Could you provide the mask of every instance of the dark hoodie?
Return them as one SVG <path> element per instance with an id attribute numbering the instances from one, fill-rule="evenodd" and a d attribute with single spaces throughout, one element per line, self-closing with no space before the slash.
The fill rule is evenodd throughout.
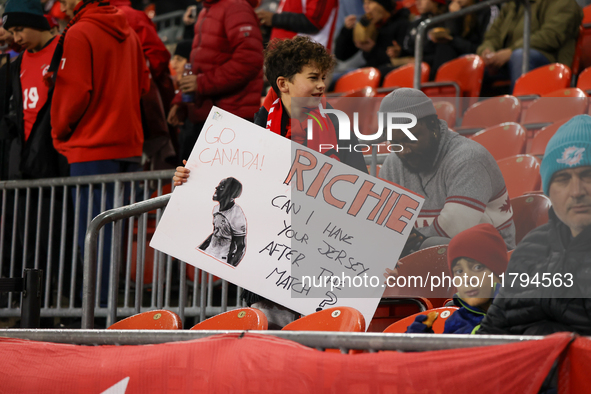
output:
<path id="1" fill-rule="evenodd" d="M 79 3 L 75 10 L 77 21 L 68 29 L 63 46 L 63 53 L 58 70 L 51 112 L 52 124 L 52 135 L 56 149 L 66 157 L 70 163 L 117 159 L 141 156 L 143 140 L 140 110 L 140 97 L 149 89 L 149 74 L 137 35 L 132 31 L 123 13 L 110 5 L 104 6 L 94 3 L 86 5 Z"/>

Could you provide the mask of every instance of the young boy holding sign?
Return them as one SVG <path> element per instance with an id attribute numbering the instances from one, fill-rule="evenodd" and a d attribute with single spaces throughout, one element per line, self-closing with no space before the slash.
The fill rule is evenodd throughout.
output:
<path id="1" fill-rule="evenodd" d="M 326 88 L 325 80 L 336 64 L 331 54 L 321 45 L 304 36 L 298 36 L 292 39 L 272 41 L 265 52 L 265 76 L 272 86 L 264 100 L 263 105 L 255 115 L 254 123 L 319 152 L 321 144 L 338 146 L 338 119 L 332 114 L 324 115 L 320 113 L 319 107 L 332 108 L 323 96 Z M 353 146 L 360 144 L 353 132 L 351 138 L 341 145 L 346 149 L 331 149 L 323 153 L 366 173 L 367 169 L 362 153 L 354 151 Z M 309 115 L 313 118 L 321 120 L 323 127 L 321 131 L 314 130 L 314 138 L 308 139 L 306 128 Z M 189 170 L 179 165 L 173 180 L 176 187 L 185 182 L 189 175 Z"/>
<path id="2" fill-rule="evenodd" d="M 320 108 L 332 108 L 323 96 L 326 88 L 325 79 L 334 67 L 335 61 L 325 47 L 303 36 L 297 36 L 292 39 L 271 41 L 266 51 L 264 64 L 265 76 L 272 86 L 265 99 L 263 105 L 255 115 L 255 124 L 260 126 L 340 161 L 366 173 L 367 169 L 362 153 L 354 151 L 353 147 L 359 143 L 353 132 L 350 140 L 343 141 L 341 146 L 348 149 L 331 149 L 325 152 L 320 150 L 321 145 L 338 146 L 338 119 L 332 114 L 326 115 L 320 114 Z M 299 314 L 246 290 L 242 294 L 248 305 L 262 310 L 267 316 L 270 328 L 280 328 L 297 318 Z M 189 176 L 189 169 L 178 166 L 173 181 L 175 186 L 179 186 L 186 182 Z M 313 138 L 309 138 L 306 128 L 308 117 L 322 121 L 322 130 L 314 129 Z"/>
<path id="3" fill-rule="evenodd" d="M 455 235 L 449 244 L 447 252 L 448 264 L 458 291 L 453 298 L 454 305 L 460 307 L 445 321 L 444 333 L 470 334 L 477 331 L 492 302 L 498 293 L 501 281 L 500 277 L 506 270 L 508 263 L 508 256 L 505 243 L 497 230 L 491 224 L 480 224 Z M 419 315 L 407 329 L 406 333 L 433 333 L 431 326 L 437 317 L 436 312 L 432 312 L 428 315 Z"/>

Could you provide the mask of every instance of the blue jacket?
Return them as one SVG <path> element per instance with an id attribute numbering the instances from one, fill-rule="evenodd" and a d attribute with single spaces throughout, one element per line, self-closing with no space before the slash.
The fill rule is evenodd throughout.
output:
<path id="1" fill-rule="evenodd" d="M 480 307 L 473 307 L 469 305 L 456 294 L 453 297 L 454 305 L 460 307 L 446 320 L 443 333 L 448 334 L 473 334 L 479 327 L 486 314 Z M 422 323 L 428 317 L 424 315 L 419 315 L 411 325 L 407 329 L 406 333 L 433 333 L 433 330 Z M 500 290 L 500 284 L 496 284 L 493 300 Z"/>

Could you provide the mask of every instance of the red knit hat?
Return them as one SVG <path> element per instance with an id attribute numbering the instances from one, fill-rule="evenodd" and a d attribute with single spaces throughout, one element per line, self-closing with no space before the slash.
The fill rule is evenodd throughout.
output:
<path id="1" fill-rule="evenodd" d="M 508 255 L 506 245 L 503 239 L 497 230 L 489 223 L 477 225 L 461 232 L 453 237 L 447 248 L 448 267 L 452 273 L 452 265 L 457 258 L 469 258 L 477 261 L 481 263 L 491 270 L 495 275 L 499 276 L 506 271 L 508 263 Z"/>

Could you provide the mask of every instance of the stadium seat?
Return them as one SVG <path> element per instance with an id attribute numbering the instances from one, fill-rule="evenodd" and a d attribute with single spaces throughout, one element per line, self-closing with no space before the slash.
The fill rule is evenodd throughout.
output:
<path id="1" fill-rule="evenodd" d="M 537 132 L 531 141 L 531 145 L 525 152 L 529 154 L 535 156 L 540 159 L 544 156 L 545 150 L 550 138 L 554 135 L 558 128 L 572 118 L 568 117 L 555 122 L 543 128 Z"/>
<path id="2" fill-rule="evenodd" d="M 361 89 L 367 86 L 377 89 L 379 86 L 381 75 L 378 69 L 371 67 L 366 67 L 360 69 L 354 70 L 342 76 L 336 83 L 334 92 L 337 93 L 348 92 L 354 90 Z"/>
<path id="3" fill-rule="evenodd" d="M 174 312 L 166 310 L 155 310 L 144 312 L 126 318 L 111 325 L 108 329 L 119 330 L 135 329 L 148 330 L 173 330 L 182 329 L 182 322 L 179 316 Z"/>
<path id="4" fill-rule="evenodd" d="M 459 104 L 456 106 L 457 116 L 460 116 L 466 108 L 475 103 L 480 94 L 484 70 L 484 62 L 478 55 L 465 55 L 444 63 L 437 71 L 434 82 L 428 82 L 422 85 L 422 89 L 425 94 L 430 97 L 469 97 L 470 99 L 458 100 Z"/>
<path id="5" fill-rule="evenodd" d="M 401 258 L 396 266 L 397 271 L 399 276 L 408 278 L 411 277 L 420 277 L 423 282 L 428 282 L 430 277 L 436 276 L 449 275 L 449 270 L 447 264 L 447 246 L 432 246 L 418 251 Z M 441 302 L 436 299 L 445 299 L 451 297 L 455 291 L 454 287 L 449 288 L 441 286 L 436 286 L 432 292 L 429 286 L 424 287 L 412 284 L 403 288 L 402 284 L 396 283 L 400 286 L 391 287 L 387 286 L 383 294 L 382 298 L 396 298 L 407 297 L 419 299 L 422 298 L 428 298 L 430 303 L 436 305 Z"/>
<path id="6" fill-rule="evenodd" d="M 577 88 L 569 88 L 551 92 L 546 95 L 535 100 L 525 112 L 522 118 L 521 124 L 528 130 L 537 130 L 559 120 L 586 113 L 588 105 L 588 98 L 584 92 Z"/>
<path id="7" fill-rule="evenodd" d="M 576 86 L 588 94 L 591 93 L 591 67 L 588 67 L 579 74 Z"/>
<path id="8" fill-rule="evenodd" d="M 360 89 L 353 90 L 345 93 L 340 97 L 373 97 L 377 94 L 376 93 L 375 89 L 369 86 L 367 86 Z"/>
<path id="9" fill-rule="evenodd" d="M 193 326 L 190 330 L 267 330 L 268 326 L 267 316 L 260 310 L 253 308 L 241 308 L 219 314 L 203 321 Z"/>
<path id="10" fill-rule="evenodd" d="M 513 96 L 523 96 L 536 95 L 540 96 L 557 90 L 567 88 L 571 82 L 571 71 L 568 66 L 558 63 L 554 63 L 534 69 L 523 75 L 517 79 L 513 92 Z"/>
<path id="11" fill-rule="evenodd" d="M 439 334 L 443 333 L 444 329 L 445 323 L 450 316 L 460 308 L 453 306 L 449 307 L 444 307 L 436 308 L 422 312 L 409 316 L 394 323 L 386 328 L 383 332 L 386 333 L 405 333 L 409 325 L 413 323 L 415 319 L 418 315 L 426 315 L 432 312 L 437 312 L 438 316 L 432 325 L 432 329 L 434 333 Z"/>
<path id="12" fill-rule="evenodd" d="M 330 331 L 353 332 L 365 332 L 365 321 L 363 315 L 356 309 L 349 307 L 334 307 L 328 309 L 322 310 L 300 318 L 282 328 L 283 331 Z"/>
<path id="13" fill-rule="evenodd" d="M 584 16 L 582 23 L 583 29 L 583 36 L 581 46 L 580 69 L 584 69 L 591 66 L 591 6 L 587 6 L 583 8 Z"/>
<path id="14" fill-rule="evenodd" d="M 509 122 L 488 128 L 478 133 L 471 137 L 472 140 L 477 142 L 484 146 L 491 154 L 495 160 L 499 160 L 508 157 L 524 153 L 526 138 L 526 132 L 519 123 Z"/>
<path id="15" fill-rule="evenodd" d="M 469 107 L 465 113 L 462 122 L 462 127 L 457 131 L 468 128 L 486 128 L 506 122 L 519 122 L 521 113 L 521 105 L 519 100 L 513 96 L 507 95 L 495 97 L 480 101 Z"/>
<path id="16" fill-rule="evenodd" d="M 533 156 L 524 154 L 526 155 L 518 155 L 499 160 L 497 162 L 503 176 L 510 200 L 527 193 L 541 190 L 541 178 L 539 170 L 540 165 L 537 159 Z"/>
<path id="17" fill-rule="evenodd" d="M 390 72 L 386 75 L 382 84 L 382 88 L 377 91 L 382 95 L 384 95 L 393 90 L 392 88 L 404 87 L 409 88 L 414 88 L 414 73 L 415 71 L 414 62 L 400 67 Z M 422 61 L 421 68 L 421 82 L 427 82 L 429 77 L 430 68 L 428 64 Z M 389 88 L 391 89 L 384 89 Z"/>
<path id="18" fill-rule="evenodd" d="M 511 203 L 513 211 L 513 218 L 516 230 L 515 239 L 516 244 L 519 244 L 524 237 L 532 230 L 548 222 L 548 212 L 551 206 L 551 203 L 549 198 L 542 194 L 530 194 L 521 196 L 511 199 Z"/>
<path id="19" fill-rule="evenodd" d="M 456 122 L 456 111 L 454 106 L 452 103 L 445 101 L 438 101 L 434 100 L 434 105 L 438 118 L 445 121 L 448 125 L 449 128 L 455 128 Z"/>

